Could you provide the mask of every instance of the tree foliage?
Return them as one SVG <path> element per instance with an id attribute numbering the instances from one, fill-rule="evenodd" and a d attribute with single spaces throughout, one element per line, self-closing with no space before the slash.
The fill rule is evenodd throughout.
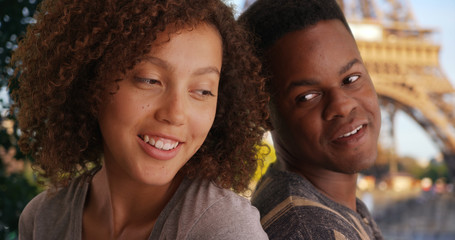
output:
<path id="1" fill-rule="evenodd" d="M 18 149 L 17 142 L 19 132 L 17 128 L 15 117 L 8 114 L 8 110 L 10 102 L 6 88 L 14 70 L 12 66 L 10 66 L 11 54 L 17 47 L 17 42 L 25 33 L 27 25 L 34 23 L 33 15 L 37 5 L 41 0 L 0 0 L 0 109 L 1 113 L 0 118 L 0 211 L 0 239 L 16 239 L 18 220 L 21 212 L 25 206 L 40 190 L 35 183 L 31 169 L 24 156 Z"/>

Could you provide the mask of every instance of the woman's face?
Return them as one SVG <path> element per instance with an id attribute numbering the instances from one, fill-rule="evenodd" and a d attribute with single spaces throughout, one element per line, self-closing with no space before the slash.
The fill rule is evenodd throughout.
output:
<path id="1" fill-rule="evenodd" d="M 105 165 L 108 173 L 116 177 L 129 179 L 149 185 L 161 186 L 170 182 L 179 170 L 195 153 L 203 143 L 213 123 L 216 111 L 218 87 L 222 62 L 222 41 L 218 32 L 213 26 L 206 24 L 200 24 L 192 29 L 183 29 L 169 35 L 170 26 L 153 42 L 152 49 L 132 70 L 126 73 L 118 83 L 118 91 L 116 83 L 108 90 L 116 93 L 107 95 L 105 103 L 100 109 L 99 124 L 103 138 L 104 156 Z"/>

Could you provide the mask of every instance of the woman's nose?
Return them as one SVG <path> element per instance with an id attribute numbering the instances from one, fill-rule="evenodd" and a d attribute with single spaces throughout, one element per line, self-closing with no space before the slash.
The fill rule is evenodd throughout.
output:
<path id="1" fill-rule="evenodd" d="M 172 92 L 163 97 L 163 101 L 157 110 L 156 115 L 157 120 L 168 124 L 175 125 L 183 125 L 186 120 L 186 112 L 187 110 L 185 102 L 186 96 L 183 94 L 175 92 Z"/>

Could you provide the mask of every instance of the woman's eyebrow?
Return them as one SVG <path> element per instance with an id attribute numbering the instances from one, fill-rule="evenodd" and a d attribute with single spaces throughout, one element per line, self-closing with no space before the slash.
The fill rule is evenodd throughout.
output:
<path id="1" fill-rule="evenodd" d="M 209 67 L 205 67 L 197 69 L 193 74 L 194 75 L 201 75 L 213 73 L 218 75 L 219 77 L 220 73 L 220 72 L 217 67 L 213 66 L 207 66 Z"/>
<path id="2" fill-rule="evenodd" d="M 150 56 L 145 56 L 142 60 L 158 66 L 164 69 L 169 70 L 173 70 L 174 68 L 166 61 L 162 59 L 156 57 Z M 220 72 L 217 67 L 213 66 L 209 66 L 207 67 L 203 67 L 196 70 L 192 75 L 201 75 L 210 73 L 214 73 L 218 75 L 219 77 L 220 73 Z"/>
<path id="3" fill-rule="evenodd" d="M 170 64 L 166 61 L 156 57 L 150 56 L 146 56 L 141 60 L 143 60 L 150 63 L 158 66 L 167 70 L 172 70 L 172 68 Z"/>

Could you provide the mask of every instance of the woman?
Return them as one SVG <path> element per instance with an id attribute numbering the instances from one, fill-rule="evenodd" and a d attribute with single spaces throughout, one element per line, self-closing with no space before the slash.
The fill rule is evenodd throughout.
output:
<path id="1" fill-rule="evenodd" d="M 258 75 L 259 65 L 246 41 L 246 34 L 235 22 L 231 9 L 218 0 L 154 1 L 89 1 L 47 0 L 40 6 L 37 23 L 30 28 L 12 58 L 17 68 L 17 81 L 11 81 L 12 96 L 22 134 L 19 143 L 22 150 L 33 158 L 41 176 L 47 179 L 54 187 L 32 199 L 22 213 L 19 225 L 19 239 L 267 239 L 260 225 L 258 212 L 247 200 L 228 190 L 245 191 L 257 165 L 255 146 L 260 143 L 265 127 L 267 97 L 263 91 L 263 79 Z"/>

